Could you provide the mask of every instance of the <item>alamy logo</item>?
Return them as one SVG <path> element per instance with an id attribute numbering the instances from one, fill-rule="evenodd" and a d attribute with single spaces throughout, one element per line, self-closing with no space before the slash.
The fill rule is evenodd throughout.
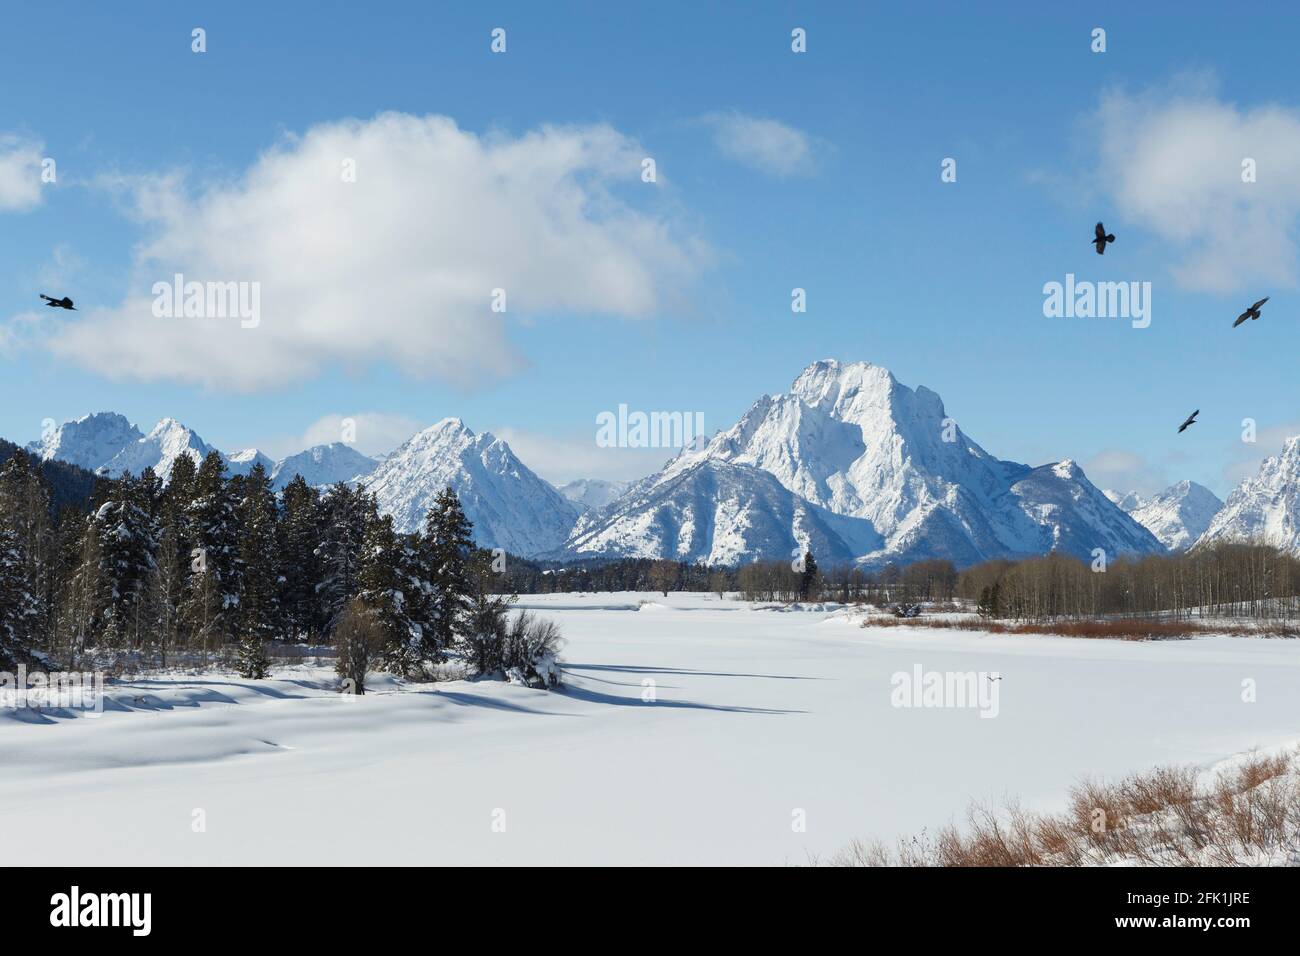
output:
<path id="1" fill-rule="evenodd" d="M 131 927 L 134 937 L 149 936 L 151 929 L 151 893 L 81 893 L 78 886 L 74 885 L 69 893 L 58 893 L 51 897 L 50 925 L 57 927 Z"/>
<path id="2" fill-rule="evenodd" d="M 970 708 L 980 710 L 980 718 L 995 718 L 999 712 L 999 689 L 1002 676 L 996 672 L 924 671 L 919 663 L 910 671 L 895 672 L 891 678 L 891 705 L 897 708 Z"/>
<path id="3" fill-rule="evenodd" d="M 54 672 L 30 671 L 21 663 L 15 672 L 0 671 L 0 708 L 9 709 L 29 708 L 38 709 L 42 708 L 85 711 L 87 716 L 97 717 L 104 712 L 104 674 L 100 672 Z"/>
<path id="4" fill-rule="evenodd" d="M 704 439 L 703 412 L 629 412 L 627 404 L 619 404 L 617 414 L 605 410 L 596 416 L 597 432 L 596 441 L 597 447 L 642 448 L 682 448 L 693 446 L 698 450 L 703 449 Z"/>
<path id="5" fill-rule="evenodd" d="M 211 282 L 185 281 L 183 274 L 176 273 L 171 283 L 161 281 L 153 284 L 151 291 L 154 297 L 152 312 L 156 318 L 238 318 L 242 328 L 256 328 L 260 323 L 260 283 L 243 281 Z"/>
<path id="6" fill-rule="evenodd" d="M 1043 315 L 1050 318 L 1117 318 L 1132 319 L 1132 328 L 1147 328 L 1151 322 L 1151 285 L 1150 281 L 1110 282 L 1076 281 L 1073 273 L 1067 273 L 1064 283 L 1050 281 L 1043 286 L 1044 301 Z"/>

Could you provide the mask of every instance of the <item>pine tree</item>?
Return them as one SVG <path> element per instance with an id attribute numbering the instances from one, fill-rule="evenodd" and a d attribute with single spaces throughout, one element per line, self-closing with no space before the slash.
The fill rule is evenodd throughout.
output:
<path id="1" fill-rule="evenodd" d="M 246 679 L 262 679 L 269 673 L 270 665 L 266 643 L 277 635 L 280 621 L 278 611 L 279 565 L 276 535 L 277 505 L 265 470 L 259 462 L 241 481 L 231 483 L 231 492 L 238 495 L 235 513 L 238 538 L 236 586 L 238 609 L 237 627 L 239 639 L 238 670 Z"/>
<path id="2" fill-rule="evenodd" d="M 214 451 L 204 459 L 194 478 L 192 499 L 187 510 L 186 521 L 190 534 L 190 568 L 182 608 L 182 620 L 195 641 L 206 651 L 222 644 L 233 632 L 235 624 L 231 610 L 237 603 L 237 559 L 236 524 L 230 487 L 224 476 L 225 466 L 220 454 Z"/>
<path id="3" fill-rule="evenodd" d="M 473 548 L 472 525 L 466 516 L 454 490 L 448 486 L 437 497 L 426 518 L 425 530 L 421 543 L 430 586 L 430 608 L 432 619 L 428 624 L 429 636 L 427 642 L 432 660 L 442 660 L 462 629 L 462 617 L 467 607 L 470 592 L 469 563 Z"/>
<path id="4" fill-rule="evenodd" d="M 156 545 L 153 509 L 157 486 L 152 470 L 147 469 L 140 479 L 125 474 L 108 483 L 106 498 L 93 517 L 90 532 L 98 536 L 107 603 L 103 606 L 103 639 L 109 646 L 120 649 L 133 646 L 141 634 L 143 605 L 146 582 L 152 569 Z"/>
<path id="5" fill-rule="evenodd" d="M 319 612 L 328 629 L 332 629 L 349 602 L 358 592 L 365 536 L 372 515 L 378 512 L 374 499 L 361 490 L 339 483 L 328 490 L 321 501 L 321 541 L 316 551 L 320 568 L 320 580 L 316 589 Z"/>
<path id="6" fill-rule="evenodd" d="M 817 565 L 811 551 L 806 551 L 804 556 L 802 573 L 800 579 L 798 595 L 800 601 L 808 601 L 816 598 L 820 590 L 820 579 Z"/>
<path id="7" fill-rule="evenodd" d="M 9 670 L 17 663 L 31 659 L 43 634 L 47 613 L 43 598 L 45 591 L 44 577 L 48 570 L 48 502 L 41 480 L 31 471 L 26 454 L 16 453 L 0 470 L 0 667 Z"/>
<path id="8" fill-rule="evenodd" d="M 317 550 L 322 534 L 320 494 L 300 476 L 295 476 L 282 492 L 282 514 L 277 526 L 277 547 L 281 564 L 278 601 L 283 620 L 284 633 L 291 640 L 316 638 L 324 628 L 316 588 L 321 576 Z"/>
<path id="9" fill-rule="evenodd" d="M 245 677 L 264 677 L 265 649 L 257 650 L 278 634 L 279 560 L 276 537 L 277 504 L 263 465 L 255 464 L 242 483 L 242 496 L 236 508 L 237 525 L 239 530 L 238 623 L 241 645 L 241 659 L 249 663 Z"/>
<path id="10" fill-rule="evenodd" d="M 469 567 L 470 590 L 468 607 L 464 620 L 463 644 L 468 661 L 478 675 L 489 674 L 504 669 L 507 640 L 510 631 L 509 608 L 517 599 L 517 595 L 504 596 L 496 592 L 498 575 L 493 571 L 493 553 L 485 549 L 477 549 L 472 556 Z"/>

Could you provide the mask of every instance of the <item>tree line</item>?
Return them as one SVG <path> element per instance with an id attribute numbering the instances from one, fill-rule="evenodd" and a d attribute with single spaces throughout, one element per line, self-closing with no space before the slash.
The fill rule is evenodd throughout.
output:
<path id="1" fill-rule="evenodd" d="M 990 561 L 962 571 L 958 586 L 959 596 L 975 604 L 984 617 L 1038 620 L 1057 618 L 1110 616 L 1239 617 L 1258 619 L 1292 618 L 1300 614 L 1300 558 L 1279 549 L 1262 544 L 1221 542 L 1183 553 L 1119 559 L 1096 568 L 1072 557 L 1055 554 L 1018 561 Z"/>
<path id="2" fill-rule="evenodd" d="M 0 468 L 0 668 L 33 661 L 72 667 L 91 654 L 127 653 L 163 667 L 179 656 L 231 658 L 246 678 L 267 676 L 269 642 L 340 644 L 340 673 L 355 681 L 357 662 L 413 677 L 429 677 L 453 652 L 482 666 L 479 673 L 503 670 L 529 683 L 552 683 L 559 640 L 554 628 L 528 615 L 507 616 L 513 598 L 500 595 L 493 553 L 474 547 L 472 527 L 451 487 L 439 494 L 418 533 L 396 532 L 390 515 L 380 515 L 374 496 L 342 483 L 320 491 L 296 476 L 278 497 L 260 464 L 245 475 L 227 475 L 224 459 L 214 451 L 197 464 L 187 456 L 178 457 L 165 483 L 153 471 L 96 480 L 86 509 L 63 507 L 51 518 L 49 487 L 31 457 L 19 451 Z"/>

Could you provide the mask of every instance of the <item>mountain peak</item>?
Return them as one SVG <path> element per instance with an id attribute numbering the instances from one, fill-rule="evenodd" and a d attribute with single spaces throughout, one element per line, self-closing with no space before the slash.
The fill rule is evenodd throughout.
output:
<path id="1" fill-rule="evenodd" d="M 1059 477 L 1063 479 L 1076 479 L 1084 475 L 1082 470 L 1072 459 L 1066 458 L 1053 465 L 1053 472 Z"/>
<path id="2" fill-rule="evenodd" d="M 213 450 L 197 434 L 174 418 L 164 418 L 158 422 L 148 434 L 124 446 L 108 461 L 98 469 L 100 473 L 115 476 L 124 472 L 137 475 L 150 467 L 164 481 L 168 480 L 175 461 L 183 455 L 190 457 L 198 465 Z"/>
<path id="3" fill-rule="evenodd" d="M 283 490 L 296 476 L 301 476 L 308 485 L 318 487 L 359 480 L 373 472 L 378 465 L 377 461 L 362 454 L 344 442 L 332 442 L 327 444 L 317 445 L 276 462 L 270 471 L 273 489 Z"/>
<path id="4" fill-rule="evenodd" d="M 398 448 L 361 481 L 377 497 L 381 511 L 393 515 L 396 529 L 407 532 L 421 527 L 435 498 L 447 485 L 456 490 L 468 518 L 474 525 L 474 537 L 481 547 L 502 547 L 515 554 L 533 555 L 556 550 L 563 542 L 577 519 L 577 509 L 552 486 L 534 474 L 511 451 L 508 444 L 486 432 L 477 436 L 458 418 L 447 418 L 420 432 Z"/>
<path id="5" fill-rule="evenodd" d="M 624 540 L 638 543 L 622 550 L 638 554 L 660 545 L 685 560 L 716 559 L 719 554 L 783 556 L 816 524 L 836 558 L 850 552 L 860 563 L 874 565 L 942 557 L 964 565 L 994 557 L 1016 557 L 1056 550 L 1087 557 L 1098 546 L 1112 554 L 1160 552 L 1160 542 L 1100 493 L 1071 459 L 1038 468 L 994 458 L 949 421 L 939 394 L 923 386 L 910 389 L 880 365 L 827 359 L 810 364 L 796 377 L 790 394 L 760 397 L 734 426 L 715 435 L 703 451 L 685 451 L 659 473 L 634 486 L 595 520 L 582 523 L 569 544 L 577 552 L 608 552 Z M 705 462 L 739 467 L 701 468 Z M 792 499 L 779 500 L 778 486 Z"/>
<path id="6" fill-rule="evenodd" d="M 122 415 L 111 412 L 96 412 L 47 430 L 40 439 L 29 444 L 26 449 L 41 460 L 58 459 L 92 471 L 101 467 L 124 447 L 142 437 L 142 433 Z"/>
<path id="7" fill-rule="evenodd" d="M 1257 475 L 1245 478 L 1231 494 L 1198 543 L 1248 540 L 1261 542 L 1295 553 L 1300 553 L 1300 435 L 1285 439 L 1280 454 L 1266 458 L 1261 464 Z"/>

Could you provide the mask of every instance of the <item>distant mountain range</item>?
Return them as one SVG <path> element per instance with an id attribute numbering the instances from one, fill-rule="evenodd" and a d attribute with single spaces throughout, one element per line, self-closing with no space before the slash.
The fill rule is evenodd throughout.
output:
<path id="1" fill-rule="evenodd" d="M 119 413 L 103 412 L 85 416 L 52 429 L 26 447 L 28 451 L 42 461 L 60 460 L 102 475 L 115 476 L 124 472 L 138 475 L 150 466 L 163 480 L 167 479 L 176 460 L 184 454 L 199 464 L 213 449 L 190 428 L 171 418 L 162 419 L 146 435 Z M 315 447 L 277 462 L 253 448 L 222 455 L 230 474 L 248 474 L 257 463 L 262 465 L 279 491 L 299 473 L 309 484 L 322 485 L 354 480 L 374 470 L 379 464 L 340 442 Z"/>
<path id="2" fill-rule="evenodd" d="M 316 487 L 345 481 L 368 488 L 402 531 L 420 527 L 434 498 L 448 484 L 458 492 L 480 544 L 528 557 L 669 557 L 683 561 L 731 564 L 762 558 L 788 558 L 807 547 L 824 563 L 854 562 L 867 568 L 944 557 L 963 567 L 990 558 L 1017 558 L 1057 551 L 1090 560 L 1099 548 L 1109 557 L 1183 551 L 1201 541 L 1257 539 L 1300 552 L 1300 438 L 1292 439 L 1223 503 L 1206 488 L 1185 480 L 1153 497 L 1097 489 L 1070 459 L 1035 467 L 994 457 L 968 437 L 946 413 L 940 396 L 925 387 L 909 388 L 880 366 L 826 360 L 806 367 L 787 393 L 760 397 L 735 425 L 676 455 L 661 471 L 633 483 L 580 478 L 557 489 L 533 473 L 500 438 L 472 432 L 459 418 L 444 418 L 381 458 L 366 457 L 344 443 L 322 444 L 275 462 L 254 448 L 222 455 L 231 473 L 245 474 L 260 462 L 280 490 L 297 474 Z M 173 419 L 164 419 L 145 434 L 120 415 L 104 411 L 52 429 L 27 449 L 41 461 L 62 461 L 106 475 L 152 468 L 165 479 L 181 454 L 200 460 L 212 450 L 194 431 Z"/>
<path id="3" fill-rule="evenodd" d="M 1087 558 L 1096 547 L 1112 555 L 1163 552 L 1161 543 L 1090 484 L 1079 467 L 1068 460 L 1036 468 L 995 458 L 966 436 L 946 414 L 941 399 L 932 390 L 903 386 L 885 369 L 864 363 L 822 361 L 805 368 L 787 394 L 759 398 L 735 426 L 714 436 L 701 450 L 686 449 L 660 472 L 639 482 L 599 513 L 582 517 L 565 547 L 582 555 L 673 556 L 682 560 L 732 563 L 762 557 L 787 556 L 804 545 L 837 561 L 852 559 L 867 567 L 945 557 L 962 566 L 997 557 L 1021 557 L 1057 550 Z"/>
<path id="4" fill-rule="evenodd" d="M 1223 502 L 1209 490 L 1194 482 L 1183 480 L 1147 500 L 1135 492 L 1123 494 L 1108 490 L 1104 493 L 1123 510 L 1151 532 L 1168 550 L 1176 552 L 1188 550 L 1205 534 L 1214 518 L 1223 506 Z"/>

